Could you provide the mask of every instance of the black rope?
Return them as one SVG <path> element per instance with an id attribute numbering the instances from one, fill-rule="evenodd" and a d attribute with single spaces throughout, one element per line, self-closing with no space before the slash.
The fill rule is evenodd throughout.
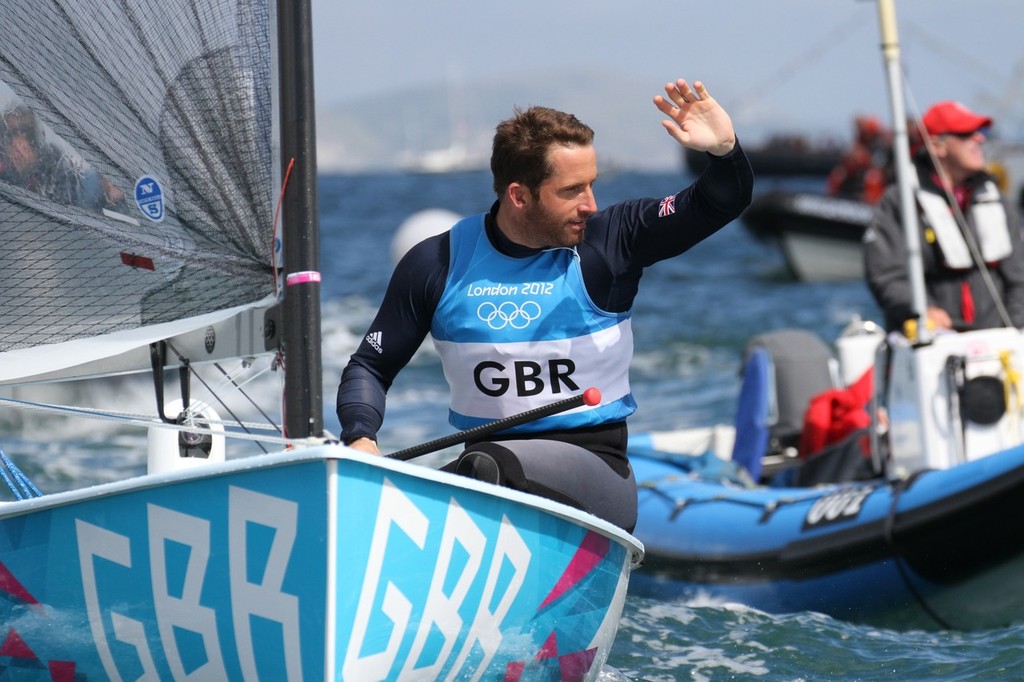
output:
<path id="1" fill-rule="evenodd" d="M 245 425 L 242 421 L 211 388 L 200 374 L 193 369 L 192 374 L 210 393 L 213 397 L 238 425 L 245 433 L 250 434 L 252 433 Z M 267 455 L 268 451 L 260 441 L 254 441 L 259 448 Z M 270 422 L 279 433 L 280 428 Z"/>
<path id="2" fill-rule="evenodd" d="M 955 629 L 951 624 L 935 612 L 916 588 L 907 572 L 907 569 L 895 543 L 893 534 L 895 521 L 897 503 L 900 495 L 909 482 L 898 481 L 892 484 L 892 499 L 884 527 L 884 539 L 891 552 L 895 565 L 909 592 L 925 612 L 929 616 L 941 627 L 947 630 Z"/>
<path id="3" fill-rule="evenodd" d="M 207 382 L 193 367 L 191 373 L 207 390 L 244 432 L 251 435 L 252 433 L 243 422 L 220 397 L 214 391 Z M 213 364 L 229 379 L 236 390 L 247 399 L 280 434 L 281 430 L 255 402 L 217 362 Z M 181 361 L 187 362 L 187 359 L 182 356 L 170 342 L 166 343 Z M 268 449 L 259 441 L 254 441 L 259 448 L 267 455 Z"/>
<path id="4" fill-rule="evenodd" d="M 284 435 L 281 427 L 273 421 L 273 420 L 266 412 L 235 380 L 229 373 L 224 370 L 220 363 L 213 363 L 216 368 L 223 374 L 226 379 L 230 381 L 232 385 L 259 413 L 279 434 Z M 218 402 L 222 402 L 218 396 Z"/>
<path id="5" fill-rule="evenodd" d="M 690 480 L 688 476 L 665 476 L 655 481 L 638 482 L 638 489 L 647 490 L 669 502 L 674 506 L 670 514 L 670 519 L 674 520 L 680 512 L 687 508 L 698 505 L 714 503 L 725 503 L 762 510 L 761 524 L 766 521 L 777 511 L 784 506 L 803 502 L 820 496 L 816 493 L 811 494 L 807 497 L 787 497 L 763 502 L 750 500 L 744 500 L 728 496 L 715 496 L 696 499 L 675 497 L 655 486 L 665 482 L 671 482 L 674 478 Z"/>

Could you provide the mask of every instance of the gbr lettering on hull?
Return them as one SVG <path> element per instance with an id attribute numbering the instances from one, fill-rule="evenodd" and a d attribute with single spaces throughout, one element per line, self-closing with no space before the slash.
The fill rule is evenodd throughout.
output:
<path id="1" fill-rule="evenodd" d="M 478 599 L 474 617 L 469 624 L 458 613 L 466 606 L 467 593 L 478 577 L 487 549 L 487 537 L 453 498 L 449 503 L 440 546 L 426 599 L 410 652 L 398 679 L 435 679 L 451 663 L 448 679 L 480 679 L 502 641 L 501 624 L 523 584 L 531 558 L 529 547 L 507 518 L 503 518 L 487 573 L 483 593 Z M 393 674 L 400 646 L 411 625 L 412 601 L 391 581 L 385 587 L 380 609 L 395 624 L 384 651 L 364 656 L 361 652 L 372 614 L 371 610 L 381 587 L 378 582 L 392 532 L 401 533 L 422 550 L 427 540 L 429 520 L 404 493 L 385 478 L 372 539 L 371 553 L 359 598 L 353 632 L 343 667 L 344 678 L 354 680 L 381 680 Z M 415 669 L 432 631 L 441 633 L 443 642 L 425 658 L 434 662 Z M 513 574 L 500 595 L 495 594 L 502 565 L 512 566 Z M 457 578 L 449 575 L 455 551 L 468 555 Z M 475 645 L 483 652 L 483 660 L 467 661 Z M 468 635 L 456 654 L 454 646 L 464 632 Z M 454 581 L 455 588 L 445 595 L 445 585 Z"/>
<path id="2" fill-rule="evenodd" d="M 210 520 L 150 504 L 146 506 L 150 566 L 141 568 L 132 564 L 131 538 L 78 519 L 76 525 L 79 564 L 85 601 L 93 639 L 106 674 L 112 680 L 124 679 L 109 638 L 133 648 L 146 679 L 160 679 L 150 642 L 161 642 L 160 652 L 175 679 L 227 679 L 215 609 L 200 603 L 210 557 Z M 250 625 L 253 616 L 279 624 L 288 680 L 302 680 L 298 598 L 282 591 L 282 583 L 296 535 L 297 503 L 236 487 L 229 488 L 228 521 L 230 608 L 238 657 L 244 679 L 259 679 Z M 107 574 L 127 580 L 148 569 L 158 637 L 153 637 L 152 626 L 118 611 L 124 607 L 115 589 L 105 591 L 115 595 L 110 604 L 103 603 L 97 571 L 98 562 L 108 562 L 125 570 Z M 274 529 L 274 537 L 264 566 L 250 566 L 246 529 L 251 522 Z M 165 548 L 168 542 L 184 545 L 190 551 L 179 596 L 169 586 Z M 177 632 L 190 634 L 201 641 L 208 660 L 196 669 L 186 670 L 183 653 L 179 650 Z M 262 577 L 257 584 L 248 579 L 253 575 Z"/>
<path id="3" fill-rule="evenodd" d="M 75 521 L 79 567 L 92 637 L 106 676 L 112 680 L 135 679 L 141 670 L 144 679 L 159 679 L 169 671 L 174 679 L 230 679 L 225 653 L 234 649 L 243 679 L 260 679 L 258 652 L 251 626 L 254 617 L 277 624 L 287 680 L 303 680 L 299 598 L 282 589 L 296 543 L 298 506 L 295 502 L 231 485 L 228 496 L 228 591 L 216 604 L 203 603 L 204 583 L 220 566 L 211 567 L 211 520 L 150 503 L 146 507 L 146 537 L 141 539 L 109 530 L 79 518 Z M 479 680 L 503 641 L 502 623 L 525 582 L 532 551 L 506 516 L 490 546 L 486 535 L 454 498 L 448 502 L 443 523 L 433 530 L 427 515 L 386 478 L 379 499 L 366 567 L 343 664 L 344 679 L 363 680 L 383 679 L 399 672 L 399 679 L 427 679 L 448 672 Z M 395 545 L 412 541 L 422 551 L 431 531 L 441 534 L 439 549 L 423 562 L 435 565 L 425 597 L 410 597 L 392 582 L 380 585 L 381 570 Z M 361 654 L 375 605 L 394 626 L 383 652 Z M 140 576 L 147 580 L 152 601 L 152 617 L 126 601 L 117 584 L 138 583 Z M 269 552 L 254 552 L 246 545 L 250 523 L 274 530 Z M 188 549 L 183 575 L 174 580 L 167 548 L 171 543 Z M 177 647 L 189 640 L 206 655 L 200 667 L 187 667 L 197 657 Z M 148 548 L 149 566 L 133 564 L 133 540 Z M 400 645 L 412 636 L 411 650 L 399 657 Z M 223 612 L 230 612 L 231 630 L 225 629 Z M 323 632 L 315 632 L 316 647 L 324 645 Z M 134 654 L 130 663 L 123 661 L 126 645 Z M 470 602 L 471 586 L 482 585 Z M 383 589 L 383 600 L 374 600 Z M 473 613 L 471 620 L 459 614 Z"/>

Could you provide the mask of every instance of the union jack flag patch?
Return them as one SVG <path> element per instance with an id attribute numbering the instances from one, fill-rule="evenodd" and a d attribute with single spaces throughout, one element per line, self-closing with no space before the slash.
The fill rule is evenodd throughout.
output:
<path id="1" fill-rule="evenodd" d="M 661 218 L 666 217 L 675 213 L 675 195 L 671 195 L 666 197 L 660 202 L 658 216 Z"/>

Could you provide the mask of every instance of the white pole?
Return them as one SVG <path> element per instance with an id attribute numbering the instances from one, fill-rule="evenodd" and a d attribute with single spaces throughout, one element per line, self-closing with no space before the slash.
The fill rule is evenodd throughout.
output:
<path id="1" fill-rule="evenodd" d="M 894 0 L 878 0 L 882 52 L 886 68 L 893 121 L 895 159 L 897 180 L 900 193 L 902 223 L 908 255 L 908 274 L 912 297 L 912 307 L 917 319 L 917 342 L 927 342 L 931 335 L 927 327 L 927 303 L 920 243 L 920 232 L 914 194 L 917 180 L 910 156 L 907 118 L 905 113 L 899 45 Z"/>

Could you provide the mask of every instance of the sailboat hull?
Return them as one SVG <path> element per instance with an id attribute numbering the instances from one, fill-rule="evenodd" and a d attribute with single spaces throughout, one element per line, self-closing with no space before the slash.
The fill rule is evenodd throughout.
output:
<path id="1" fill-rule="evenodd" d="M 179 678 L 194 675 L 209 679 L 520 679 L 539 671 L 549 679 L 593 679 L 604 663 L 616 632 L 631 569 L 642 555 L 642 547 L 628 535 L 595 518 L 558 504 L 405 463 L 362 455 L 337 445 L 321 447 L 115 483 L 3 505 L 0 514 L 0 633 L 9 664 L 50 669 L 91 679 Z"/>

